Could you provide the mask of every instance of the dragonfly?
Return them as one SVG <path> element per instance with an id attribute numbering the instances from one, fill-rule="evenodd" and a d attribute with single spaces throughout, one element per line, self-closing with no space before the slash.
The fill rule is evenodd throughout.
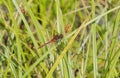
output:
<path id="1" fill-rule="evenodd" d="M 63 38 L 63 34 L 58 34 L 54 36 L 51 40 L 47 42 L 42 45 L 39 46 L 39 48 L 41 48 L 47 45 L 48 44 L 52 43 L 58 40 Z"/>

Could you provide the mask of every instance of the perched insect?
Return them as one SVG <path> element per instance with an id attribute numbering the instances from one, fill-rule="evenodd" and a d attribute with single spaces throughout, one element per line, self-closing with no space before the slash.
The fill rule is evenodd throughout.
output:
<path id="1" fill-rule="evenodd" d="M 39 46 L 39 48 L 41 48 L 45 46 L 50 43 L 52 43 L 58 40 L 63 38 L 63 34 L 57 34 L 59 35 L 55 35 L 51 40 L 46 43 L 44 43 L 44 44 Z"/>

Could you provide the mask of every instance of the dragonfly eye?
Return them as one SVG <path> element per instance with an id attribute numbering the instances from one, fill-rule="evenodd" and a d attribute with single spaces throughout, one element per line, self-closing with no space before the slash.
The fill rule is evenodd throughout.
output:
<path id="1" fill-rule="evenodd" d="M 58 35 L 54 36 L 54 40 L 62 39 L 63 38 L 63 34 Z"/>
<path id="2" fill-rule="evenodd" d="M 59 39 L 62 39 L 63 38 L 63 34 L 60 34 L 59 37 Z"/>

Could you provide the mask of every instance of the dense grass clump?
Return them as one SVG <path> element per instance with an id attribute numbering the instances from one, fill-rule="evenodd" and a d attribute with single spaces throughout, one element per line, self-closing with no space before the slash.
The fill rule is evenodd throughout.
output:
<path id="1" fill-rule="evenodd" d="M 120 0 L 0 0 L 0 78 L 119 78 L 120 76 Z"/>

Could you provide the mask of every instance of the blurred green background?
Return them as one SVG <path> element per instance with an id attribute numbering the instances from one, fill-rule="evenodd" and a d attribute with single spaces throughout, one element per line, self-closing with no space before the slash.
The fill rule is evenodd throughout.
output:
<path id="1" fill-rule="evenodd" d="M 0 78 L 119 78 L 120 76 L 120 10 L 120 0 L 0 0 Z M 59 36 L 62 34 L 63 38 Z M 44 46 L 44 44 L 48 44 Z M 86 21 L 84 20 L 89 19 Z"/>

